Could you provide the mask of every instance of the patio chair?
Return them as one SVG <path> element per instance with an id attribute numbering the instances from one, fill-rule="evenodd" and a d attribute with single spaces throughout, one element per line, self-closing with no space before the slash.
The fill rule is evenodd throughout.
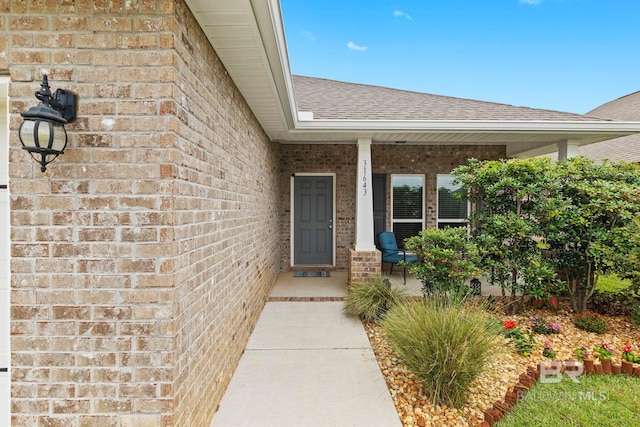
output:
<path id="1" fill-rule="evenodd" d="M 419 259 L 414 255 L 407 255 L 405 249 L 399 249 L 397 243 L 395 235 L 393 232 L 382 232 L 378 234 L 378 240 L 379 248 L 382 253 L 382 263 L 390 263 L 391 265 L 389 274 L 392 274 L 393 266 L 398 264 L 400 261 L 415 262 Z M 406 267 L 403 267 L 403 275 L 404 283 L 406 286 Z"/>

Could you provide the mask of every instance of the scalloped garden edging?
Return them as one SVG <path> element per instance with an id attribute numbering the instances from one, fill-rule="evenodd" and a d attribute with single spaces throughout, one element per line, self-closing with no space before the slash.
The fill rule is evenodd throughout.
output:
<path id="1" fill-rule="evenodd" d="M 595 363 L 593 359 L 587 359 L 581 364 L 573 360 L 568 360 L 563 362 L 553 361 L 547 362 L 552 368 L 545 366 L 545 373 L 552 375 L 558 375 L 564 372 L 576 372 L 576 374 L 568 376 L 578 377 L 584 375 L 627 375 L 640 378 L 640 365 L 623 360 L 621 364 L 613 364 L 610 359 L 604 359 L 604 363 Z M 505 393 L 504 401 L 498 401 L 494 402 L 492 407 L 484 410 L 484 420 L 481 427 L 491 427 L 496 423 L 505 415 L 521 400 L 525 397 L 529 390 L 540 380 L 543 362 L 537 365 L 528 367 L 526 372 L 520 375 L 518 383 Z M 580 366 L 582 366 L 582 372 L 580 372 Z"/>

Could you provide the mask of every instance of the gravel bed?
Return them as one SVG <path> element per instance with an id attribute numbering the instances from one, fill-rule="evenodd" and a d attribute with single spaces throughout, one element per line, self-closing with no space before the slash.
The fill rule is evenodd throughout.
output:
<path id="1" fill-rule="evenodd" d="M 511 316 L 497 316 L 501 321 L 513 319 L 524 331 L 528 326 L 530 318 L 535 315 L 544 316 L 551 322 L 562 325 L 562 331 L 558 334 L 545 335 L 535 334 L 537 345 L 530 356 L 525 357 L 518 354 L 504 337 L 497 338 L 492 358 L 486 368 L 473 384 L 468 403 L 460 409 L 431 405 L 428 398 L 423 392 L 421 383 L 406 367 L 399 356 L 388 345 L 385 334 L 380 326 L 372 323 L 365 323 L 366 331 L 402 422 L 404 426 L 457 426 L 479 426 L 483 420 L 482 410 L 490 407 L 496 400 L 504 400 L 504 395 L 518 380 L 519 375 L 529 367 L 547 359 L 542 354 L 543 342 L 548 341 L 557 355 L 556 360 L 574 359 L 573 350 L 584 345 L 589 351 L 605 342 L 612 346 L 614 363 L 620 363 L 623 346 L 632 345 L 636 354 L 640 351 L 640 328 L 633 327 L 629 319 L 625 317 L 605 317 L 609 327 L 607 333 L 601 334 L 589 333 L 576 328 L 572 322 L 572 314 L 567 310 L 554 311 L 534 310 L 519 315 Z"/>

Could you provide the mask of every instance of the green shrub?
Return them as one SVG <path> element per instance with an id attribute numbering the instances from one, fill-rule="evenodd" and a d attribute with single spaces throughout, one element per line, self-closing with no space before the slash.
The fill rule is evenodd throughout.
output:
<path id="1" fill-rule="evenodd" d="M 476 264 L 478 253 L 477 247 L 468 234 L 466 228 L 429 228 L 422 230 L 418 236 L 413 236 L 405 241 L 405 248 L 417 255 L 419 262 L 409 263 L 407 267 L 408 271 L 414 274 L 423 284 L 422 292 L 426 295 L 437 293 L 449 293 L 459 295 L 469 293 L 470 289 L 466 284 L 467 280 L 479 274 L 479 270 Z"/>
<path id="2" fill-rule="evenodd" d="M 589 332 L 593 332 L 599 334 L 605 333 L 608 327 L 606 321 L 599 314 L 592 312 L 588 311 L 584 311 L 579 313 L 574 316 L 573 322 L 576 327 L 582 330 Z"/>
<path id="3" fill-rule="evenodd" d="M 626 289 L 631 286 L 631 281 L 627 279 L 623 279 L 612 273 L 613 274 L 604 275 L 598 278 L 596 290 L 602 292 L 611 292 L 615 293 Z"/>
<path id="4" fill-rule="evenodd" d="M 459 408 L 466 403 L 472 381 L 481 373 L 499 333 L 499 323 L 491 322 L 487 313 L 453 304 L 433 303 L 427 300 L 423 303 L 416 302 L 399 305 L 393 308 L 384 319 L 383 324 L 390 344 L 401 357 L 407 366 L 422 382 L 426 393 L 434 405 L 444 404 Z"/>
<path id="5" fill-rule="evenodd" d="M 629 316 L 635 326 L 640 326 L 640 285 L 634 281 L 626 288 L 613 292 L 595 290 L 589 302 L 588 306 L 591 311 L 604 315 L 617 316 Z"/>
<path id="6" fill-rule="evenodd" d="M 379 321 L 393 306 L 406 300 L 407 296 L 403 289 L 393 288 L 388 280 L 380 277 L 368 278 L 365 283 L 355 284 L 348 288 L 344 306 L 344 312 L 348 315 L 356 317 L 366 321 Z"/>
<path id="7" fill-rule="evenodd" d="M 633 325 L 637 327 L 640 327 L 640 307 L 636 306 L 637 307 L 632 308 L 629 316 L 631 320 Z"/>
<path id="8" fill-rule="evenodd" d="M 617 316 L 618 315 L 629 315 L 631 307 L 628 301 L 628 291 L 609 292 L 596 290 L 592 295 L 588 305 L 589 310 L 597 313 L 603 315 Z"/>

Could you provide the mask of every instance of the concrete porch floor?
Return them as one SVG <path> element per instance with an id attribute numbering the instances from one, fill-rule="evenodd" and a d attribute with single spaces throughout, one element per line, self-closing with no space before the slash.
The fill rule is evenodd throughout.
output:
<path id="1" fill-rule="evenodd" d="M 422 282 L 413 275 L 407 274 L 406 287 L 403 283 L 403 274 L 402 269 L 396 267 L 390 276 L 386 267 L 383 276 L 389 278 L 393 286 L 401 288 L 404 287 L 406 292 L 410 295 L 415 296 L 422 296 Z M 501 287 L 497 285 L 493 286 L 485 280 L 481 280 L 481 296 L 501 296 L 502 294 Z"/>
<path id="2" fill-rule="evenodd" d="M 342 297 L 346 296 L 347 286 L 347 273 L 343 271 L 330 271 L 331 277 L 319 277 L 301 278 L 293 277 L 292 272 L 284 272 L 280 273 L 270 295 L 272 299 L 291 297 L 305 298 L 320 297 Z M 407 278 L 406 287 L 404 284 L 402 269 L 396 267 L 391 275 L 386 268 L 383 276 L 389 279 L 394 287 L 404 288 L 407 293 L 412 296 L 421 296 L 422 282 L 413 275 L 407 274 Z M 482 281 L 481 290 L 481 295 L 486 296 L 490 295 L 501 296 L 501 288 L 498 286 L 492 286 L 485 281 Z"/>

